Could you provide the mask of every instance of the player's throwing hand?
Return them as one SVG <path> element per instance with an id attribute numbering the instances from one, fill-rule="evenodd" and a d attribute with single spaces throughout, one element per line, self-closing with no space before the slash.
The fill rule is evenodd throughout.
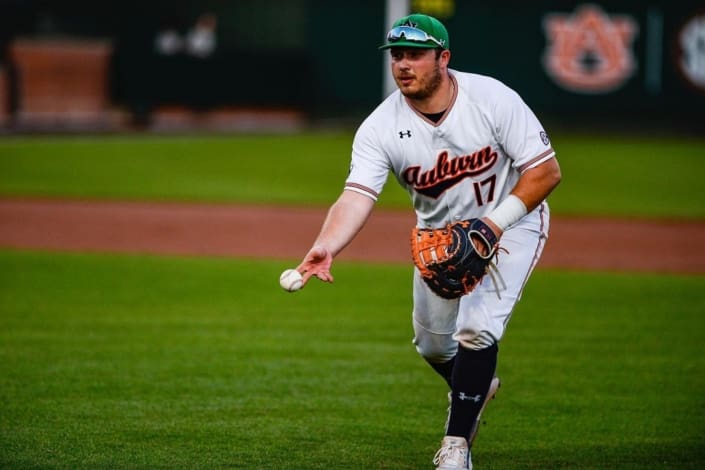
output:
<path id="1" fill-rule="evenodd" d="M 332 254 L 325 248 L 320 246 L 315 246 L 305 255 L 303 262 L 295 269 L 302 274 L 304 284 L 306 284 L 311 277 L 315 276 L 319 279 L 325 282 L 333 282 L 334 280 L 330 272 L 330 268 L 333 260 Z"/>

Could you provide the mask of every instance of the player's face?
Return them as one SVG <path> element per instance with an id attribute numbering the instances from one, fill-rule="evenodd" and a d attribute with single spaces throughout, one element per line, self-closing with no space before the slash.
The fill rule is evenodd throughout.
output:
<path id="1" fill-rule="evenodd" d="M 393 76 L 402 94 L 411 99 L 423 100 L 432 96 L 438 89 L 442 80 L 441 61 L 443 56 L 437 58 L 436 51 L 432 49 L 412 48 L 391 48 L 391 63 Z"/>

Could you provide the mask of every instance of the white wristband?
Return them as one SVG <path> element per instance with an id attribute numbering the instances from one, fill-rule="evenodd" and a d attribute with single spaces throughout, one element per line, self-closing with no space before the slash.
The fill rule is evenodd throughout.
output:
<path id="1" fill-rule="evenodd" d="M 503 201 L 491 212 L 486 216 L 504 231 L 509 227 L 521 219 L 525 215 L 528 213 L 527 208 L 523 202 L 519 197 L 511 194 Z"/>

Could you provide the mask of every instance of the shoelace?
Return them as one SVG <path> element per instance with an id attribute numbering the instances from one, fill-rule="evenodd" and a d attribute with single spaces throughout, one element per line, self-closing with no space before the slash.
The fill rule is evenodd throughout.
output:
<path id="1" fill-rule="evenodd" d="M 466 465 L 468 449 L 466 447 L 457 445 L 450 443 L 440 448 L 435 455 L 433 460 L 433 464 L 436 465 L 449 462 L 450 461 L 465 468 Z"/>

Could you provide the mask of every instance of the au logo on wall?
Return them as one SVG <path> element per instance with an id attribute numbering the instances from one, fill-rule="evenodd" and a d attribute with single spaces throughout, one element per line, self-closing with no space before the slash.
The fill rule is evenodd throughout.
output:
<path id="1" fill-rule="evenodd" d="M 574 92 L 592 94 L 608 93 L 620 88 L 634 75 L 636 68 L 632 45 L 638 31 L 638 24 L 632 17 L 625 15 L 609 15 L 596 5 L 586 4 L 580 6 L 571 14 L 548 13 L 544 18 L 543 22 L 547 43 L 543 64 L 546 72 L 556 84 L 563 88 Z"/>

